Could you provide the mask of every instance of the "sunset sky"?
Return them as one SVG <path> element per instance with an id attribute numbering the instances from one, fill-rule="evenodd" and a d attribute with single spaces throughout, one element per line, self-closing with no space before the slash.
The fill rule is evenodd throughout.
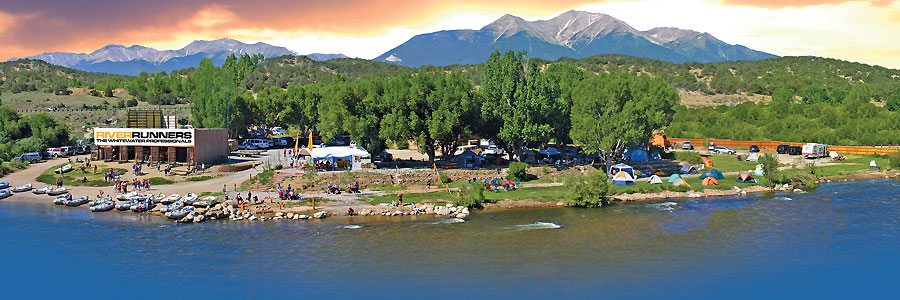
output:
<path id="1" fill-rule="evenodd" d="M 728 43 L 739 44 L 778 55 L 814 55 L 900 68 L 900 1 L 780 0 L 675 0 L 595 1 L 565 0 L 544 1 L 482 0 L 431 1 L 427 0 L 253 0 L 154 0 L 46 0 L 4 1 L 0 8 L 0 60 L 49 52 L 89 52 L 109 44 L 142 45 L 161 49 L 178 49 L 193 40 L 229 37 L 245 42 L 263 42 L 288 48 L 299 53 L 342 53 L 353 57 L 373 58 L 418 34 L 447 29 L 477 29 L 508 13 L 530 20 L 546 19 L 571 9 L 605 13 L 622 20 L 639 30 L 662 26 L 707 32 Z"/>

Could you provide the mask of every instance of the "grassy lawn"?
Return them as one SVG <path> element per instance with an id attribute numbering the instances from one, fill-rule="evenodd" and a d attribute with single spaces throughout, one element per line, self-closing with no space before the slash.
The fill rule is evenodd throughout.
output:
<path id="1" fill-rule="evenodd" d="M 713 168 L 717 169 L 722 172 L 743 171 L 754 170 L 758 162 L 745 161 L 746 156 L 742 156 L 742 160 L 738 161 L 735 155 L 710 155 L 709 157 L 713 162 L 714 166 Z"/>
<path id="2" fill-rule="evenodd" d="M 149 178 L 151 185 L 164 185 L 176 183 L 176 182 L 166 178 L 158 177 L 151 177 L 153 178 Z"/>
<path id="3" fill-rule="evenodd" d="M 111 185 L 105 181 L 103 175 L 105 171 L 108 171 L 108 167 L 100 164 L 96 164 L 99 173 L 95 174 L 92 173 L 93 168 L 88 169 L 83 175 L 77 168 L 72 171 L 62 174 L 56 174 L 54 170 L 59 167 L 68 164 L 66 163 L 51 167 L 37 177 L 37 181 L 43 183 L 51 185 L 55 185 L 58 178 L 63 178 L 63 185 L 74 186 L 92 186 L 97 187 Z M 124 174 L 128 171 L 124 169 L 113 169 Z M 87 177 L 87 182 L 80 182 L 76 180 Z M 73 169 L 75 166 L 73 163 Z"/>

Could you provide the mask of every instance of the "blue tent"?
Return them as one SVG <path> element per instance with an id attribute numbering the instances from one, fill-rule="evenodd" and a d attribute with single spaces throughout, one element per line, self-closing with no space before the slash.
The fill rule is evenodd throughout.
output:
<path id="1" fill-rule="evenodd" d="M 708 177 L 712 177 L 718 180 L 720 180 L 724 179 L 724 175 L 719 171 L 717 169 L 713 169 L 704 173 L 699 177 L 701 180 L 706 178 Z"/>
<path id="2" fill-rule="evenodd" d="M 639 161 L 637 162 L 649 161 L 649 157 L 646 151 L 642 149 L 633 149 L 633 150 L 629 152 L 629 160 L 632 161 Z"/>
<path id="3" fill-rule="evenodd" d="M 673 183 L 679 179 L 682 178 L 680 174 L 674 174 L 670 176 L 668 180 L 669 183 Z"/>
<path id="4" fill-rule="evenodd" d="M 620 163 L 610 167 L 610 169 L 607 173 L 608 177 L 612 177 L 616 174 L 620 172 L 624 172 L 628 173 L 631 178 L 635 178 L 634 173 L 633 167 L 630 166 L 625 164 Z"/>
<path id="5" fill-rule="evenodd" d="M 680 169 L 680 173 L 683 174 L 690 174 L 697 173 L 697 172 L 696 168 L 692 165 L 685 165 Z"/>

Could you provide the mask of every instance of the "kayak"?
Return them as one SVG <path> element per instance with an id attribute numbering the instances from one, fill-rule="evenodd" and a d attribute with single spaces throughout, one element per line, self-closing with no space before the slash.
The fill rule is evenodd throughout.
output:
<path id="1" fill-rule="evenodd" d="M 18 192 L 16 193 L 29 191 L 33 188 L 31 184 L 27 184 L 19 186 L 18 186 L 12 189 L 13 192 Z"/>
<path id="2" fill-rule="evenodd" d="M 81 197 L 74 199 L 63 201 L 66 206 L 76 207 L 87 203 L 90 201 L 88 196 L 81 196 Z"/>
<path id="3" fill-rule="evenodd" d="M 0 190 L 0 199 L 4 199 L 8 197 L 12 196 L 12 192 L 11 192 L 7 189 L 3 189 L 5 190 Z"/>

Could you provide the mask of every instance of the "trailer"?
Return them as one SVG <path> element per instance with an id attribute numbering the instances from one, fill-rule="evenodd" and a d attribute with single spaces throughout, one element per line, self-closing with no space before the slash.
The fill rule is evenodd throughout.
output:
<path id="1" fill-rule="evenodd" d="M 824 144 L 812 143 L 808 143 L 803 146 L 801 151 L 802 157 L 816 159 L 814 158 L 828 157 L 828 145 Z"/>

